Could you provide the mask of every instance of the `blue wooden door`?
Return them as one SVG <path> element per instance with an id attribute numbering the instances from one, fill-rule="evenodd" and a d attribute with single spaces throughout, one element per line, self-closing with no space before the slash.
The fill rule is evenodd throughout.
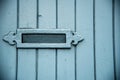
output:
<path id="1" fill-rule="evenodd" d="M 120 61 L 120 25 L 120 1 L 118 0 L 1 0 L 0 3 L 0 80 L 120 80 Z M 10 31 L 16 31 L 16 29 L 69 29 L 73 31 L 75 31 L 80 34 L 84 37 L 84 41 L 80 43 L 76 46 L 72 46 L 72 48 L 70 49 L 19 49 L 15 47 L 17 46 L 11 46 L 4 42 L 3 41 L 2 39 L 5 34 Z"/>

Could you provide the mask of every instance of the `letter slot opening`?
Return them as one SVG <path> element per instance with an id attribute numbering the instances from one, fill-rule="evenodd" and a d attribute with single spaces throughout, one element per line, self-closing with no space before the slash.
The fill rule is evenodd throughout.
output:
<path id="1" fill-rule="evenodd" d="M 66 43 L 66 34 L 53 34 L 55 33 L 50 34 L 46 33 L 48 34 L 38 33 L 23 33 L 22 36 L 22 43 Z"/>

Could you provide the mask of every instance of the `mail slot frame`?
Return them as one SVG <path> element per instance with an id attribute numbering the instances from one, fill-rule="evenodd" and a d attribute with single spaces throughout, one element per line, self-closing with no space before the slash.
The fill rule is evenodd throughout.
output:
<path id="1" fill-rule="evenodd" d="M 71 46 L 71 40 L 72 34 L 71 30 L 67 29 L 17 29 L 17 39 L 16 40 L 17 44 L 17 48 L 70 48 Z M 66 36 L 66 43 L 22 43 L 22 34 L 33 34 L 31 33 L 36 34 L 65 34 Z"/>

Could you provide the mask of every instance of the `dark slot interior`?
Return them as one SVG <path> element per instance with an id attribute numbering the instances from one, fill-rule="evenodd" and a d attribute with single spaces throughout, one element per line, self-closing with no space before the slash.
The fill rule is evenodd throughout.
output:
<path id="1" fill-rule="evenodd" d="M 36 33 L 28 33 L 26 34 L 22 34 L 22 43 L 66 43 L 66 35 L 64 34 L 52 34 L 54 33 L 50 34 L 46 34 Z"/>

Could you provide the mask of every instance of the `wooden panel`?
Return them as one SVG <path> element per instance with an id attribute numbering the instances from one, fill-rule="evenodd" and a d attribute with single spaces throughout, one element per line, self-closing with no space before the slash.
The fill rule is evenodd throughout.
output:
<path id="1" fill-rule="evenodd" d="M 115 59 L 116 63 L 116 73 L 117 79 L 115 80 L 120 80 L 120 0 L 115 0 L 115 34 L 114 32 L 115 36 L 115 49 L 116 55 L 115 53 L 116 57 L 116 61 Z"/>
<path id="2" fill-rule="evenodd" d="M 36 74 L 35 69 L 36 71 L 35 67 L 36 69 L 35 63 L 36 59 L 35 57 L 36 53 L 35 49 L 18 49 L 18 80 L 35 80 Z M 36 2 L 37 4 L 36 0 L 20 0 L 19 3 L 19 28 L 36 28 L 36 11 L 37 13 L 36 8 Z"/>
<path id="3" fill-rule="evenodd" d="M 17 6 L 16 2 L 17 4 L 16 0 L 1 0 L 0 3 L 0 80 L 15 80 L 16 76 L 16 49 L 14 45 L 14 47 L 9 45 L 9 44 L 2 41 L 3 36 L 10 31 L 15 31 L 16 29 L 17 24 L 16 23 L 17 19 L 16 21 L 17 13 L 16 14 L 17 10 Z"/>
<path id="4" fill-rule="evenodd" d="M 29 49 L 30 50 L 26 49 L 19 49 L 18 52 L 18 80 L 35 80 L 35 73 L 36 75 L 35 70 L 35 50 Z"/>
<path id="5" fill-rule="evenodd" d="M 36 17 L 37 9 L 36 11 L 37 7 L 37 3 L 36 0 L 19 0 L 19 9 L 20 7 L 19 12 L 19 19 L 20 17 L 19 23 L 20 27 L 18 28 L 36 28 L 37 24 L 36 26 Z"/>
<path id="6" fill-rule="evenodd" d="M 77 80 L 94 80 L 94 55 L 93 40 L 93 0 L 77 0 L 76 4 L 77 6 L 76 5 L 77 10 L 76 17 L 77 22 L 76 23 L 76 31 L 83 36 L 84 40 L 85 41 L 81 42 L 78 46 L 77 44 L 76 58 L 77 64 L 76 63 L 77 67 Z"/>
<path id="7" fill-rule="evenodd" d="M 113 45 L 112 41 L 113 43 L 112 28 L 112 0 L 96 0 L 96 4 L 95 9 L 96 7 L 95 11 L 96 15 L 95 14 L 96 20 L 96 31 L 95 29 L 96 33 L 96 37 L 95 35 L 96 39 L 96 69 L 97 73 L 96 71 L 97 80 L 114 80 L 114 71 L 113 56 Z"/>
<path id="8" fill-rule="evenodd" d="M 38 80 L 55 80 L 55 73 L 56 75 L 55 70 L 56 70 L 55 63 L 56 63 L 55 60 L 55 56 L 56 58 L 55 53 L 55 49 L 39 49 L 38 52 Z M 41 16 L 39 16 L 39 28 L 42 29 L 52 29 L 54 28 L 55 30 L 56 26 L 56 10 L 55 12 L 56 8 L 56 3 L 55 5 L 56 1 L 54 0 L 39 0 L 39 15 L 43 15 Z"/>
<path id="9" fill-rule="evenodd" d="M 75 48 L 73 47 L 70 49 L 58 49 L 57 58 L 57 80 L 75 80 L 75 59 L 74 61 L 75 57 L 74 59 L 75 56 L 74 51 L 75 53 Z M 58 5 L 57 5 L 58 7 L 58 11 L 57 9 L 58 13 L 58 18 L 57 22 L 58 20 L 57 24 L 58 22 L 57 26 L 58 25 L 57 27 L 60 29 L 70 29 L 74 31 L 74 26 L 75 28 L 74 24 L 75 26 L 74 19 L 74 0 L 58 0 Z"/>
<path id="10" fill-rule="evenodd" d="M 56 27 L 56 22 L 55 24 L 56 20 L 56 3 L 55 5 L 56 1 L 57 0 L 50 0 L 52 1 L 48 0 L 39 0 L 39 28 L 44 29 L 55 29 Z"/>

